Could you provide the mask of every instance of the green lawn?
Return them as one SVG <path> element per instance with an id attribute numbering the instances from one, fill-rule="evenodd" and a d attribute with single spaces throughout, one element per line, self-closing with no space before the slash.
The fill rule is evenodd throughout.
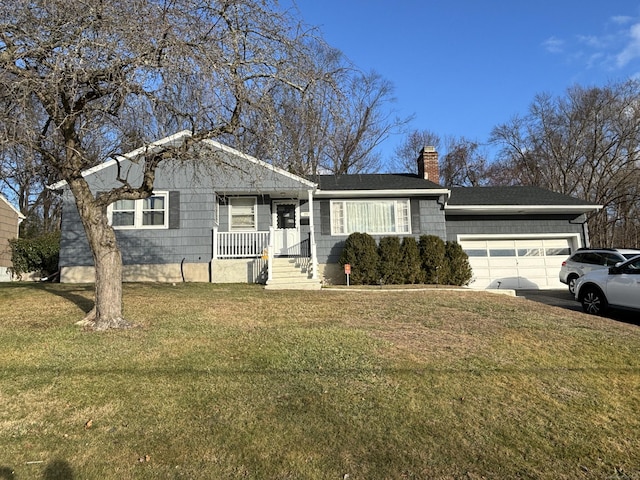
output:
<path id="1" fill-rule="evenodd" d="M 138 326 L 126 331 L 91 333 L 73 325 L 91 305 L 92 287 L 73 285 L 1 284 L 0 299 L 0 479 L 392 479 L 640 479 L 640 326 L 537 304 L 523 299 L 468 291 L 363 291 L 327 290 L 307 292 L 266 291 L 256 286 L 125 284 L 125 315 Z"/>

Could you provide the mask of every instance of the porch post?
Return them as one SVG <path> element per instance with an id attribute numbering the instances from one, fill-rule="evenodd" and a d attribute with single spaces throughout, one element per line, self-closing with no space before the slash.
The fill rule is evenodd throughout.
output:
<path id="1" fill-rule="evenodd" d="M 316 280 L 318 279 L 318 275 L 317 271 L 318 267 L 317 262 L 317 257 L 315 237 L 315 231 L 313 210 L 313 190 L 308 190 L 308 199 L 309 217 L 310 239 L 311 268 L 312 270 L 312 279 Z"/>
<path id="2" fill-rule="evenodd" d="M 218 255 L 218 226 L 214 224 L 212 236 L 213 234 L 212 243 L 212 260 L 213 260 L 217 259 Z"/>
<path id="3" fill-rule="evenodd" d="M 272 266 L 273 268 L 274 250 L 274 228 L 272 224 L 269 228 L 269 235 L 267 253 L 268 251 L 268 269 L 267 284 L 272 280 L 273 276 L 273 271 Z"/>

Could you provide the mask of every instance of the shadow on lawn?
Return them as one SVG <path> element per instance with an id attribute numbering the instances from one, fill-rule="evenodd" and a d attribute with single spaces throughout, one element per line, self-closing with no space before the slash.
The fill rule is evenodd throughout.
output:
<path id="1" fill-rule="evenodd" d="M 34 287 L 65 299 L 73 303 L 85 313 L 87 313 L 94 307 L 93 295 L 94 289 L 93 285 L 68 285 L 40 283 L 34 283 Z M 89 293 L 89 298 L 82 294 Z"/>
<path id="2" fill-rule="evenodd" d="M 72 469 L 68 462 L 64 460 L 57 459 L 48 463 L 42 473 L 43 480 L 74 480 L 74 475 Z M 17 476 L 12 468 L 4 466 L 0 467 L 0 480 L 18 480 Z"/>
<path id="3" fill-rule="evenodd" d="M 48 464 L 45 469 L 43 473 L 43 480 L 73 480 L 74 477 L 72 469 L 68 462 L 64 460 L 56 459 Z"/>
<path id="4" fill-rule="evenodd" d="M 0 479 L 5 480 L 11 480 L 16 479 L 14 472 L 10 467 L 9 467 L 4 466 L 0 467 Z"/>

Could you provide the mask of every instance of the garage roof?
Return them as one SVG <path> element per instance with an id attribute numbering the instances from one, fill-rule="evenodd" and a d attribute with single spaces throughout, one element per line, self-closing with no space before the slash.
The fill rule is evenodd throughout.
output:
<path id="1" fill-rule="evenodd" d="M 519 213 L 585 213 L 598 210 L 603 206 L 537 187 L 529 186 L 506 186 L 504 187 L 456 187 L 451 189 L 451 196 L 446 206 L 447 213 L 456 214 Z"/>

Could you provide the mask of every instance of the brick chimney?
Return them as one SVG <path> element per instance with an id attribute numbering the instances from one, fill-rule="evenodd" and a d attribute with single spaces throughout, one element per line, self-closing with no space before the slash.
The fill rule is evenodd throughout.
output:
<path id="1" fill-rule="evenodd" d="M 425 146 L 420 152 L 420 154 L 417 160 L 418 172 L 418 176 L 431 181 L 435 183 L 439 183 L 439 177 L 438 154 L 434 146 Z"/>

